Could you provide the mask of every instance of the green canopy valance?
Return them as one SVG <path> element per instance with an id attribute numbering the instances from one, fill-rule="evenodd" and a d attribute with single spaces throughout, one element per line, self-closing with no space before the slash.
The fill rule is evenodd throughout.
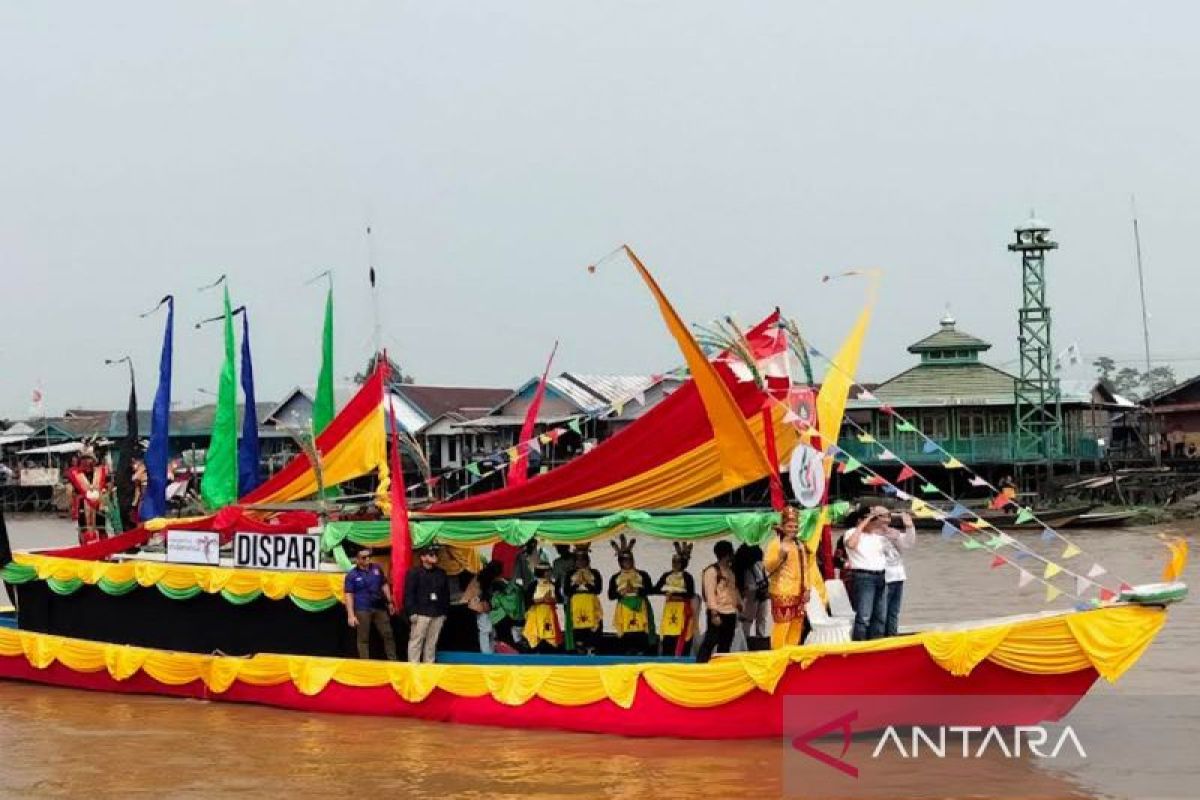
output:
<path id="1" fill-rule="evenodd" d="M 412 546 L 421 547 L 433 543 L 461 546 L 489 545 L 500 541 L 519 546 L 534 538 L 550 544 L 578 544 L 613 535 L 624 528 L 646 536 L 678 541 L 724 536 L 730 536 L 739 543 L 761 545 L 779 522 L 779 514 L 773 511 L 707 512 L 649 512 L 636 510 L 563 518 L 511 518 L 446 520 L 414 519 L 411 523 Z M 323 534 L 323 549 L 339 554 L 344 540 L 370 547 L 389 545 L 391 524 L 387 520 L 329 522 Z M 848 511 L 849 503 L 841 502 L 824 508 L 800 509 L 800 538 L 806 542 L 817 532 L 822 510 L 828 510 L 831 519 L 838 519 Z"/>

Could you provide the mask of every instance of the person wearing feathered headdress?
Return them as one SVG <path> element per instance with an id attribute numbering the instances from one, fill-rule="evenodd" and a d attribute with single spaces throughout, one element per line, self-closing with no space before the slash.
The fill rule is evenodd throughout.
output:
<path id="1" fill-rule="evenodd" d="M 603 627 L 603 614 L 599 596 L 603 588 L 602 578 L 599 572 L 590 566 L 590 545 L 576 545 L 574 552 L 575 568 L 563 581 L 561 591 L 567 602 L 566 621 L 566 631 L 567 649 L 582 653 L 594 653 L 599 646 Z"/>
<path id="2" fill-rule="evenodd" d="M 609 541 L 616 552 L 619 571 L 609 579 L 608 597 L 617 602 L 613 620 L 613 625 L 621 650 L 627 654 L 646 654 L 650 646 L 657 643 L 653 613 L 648 597 L 653 587 L 648 574 L 636 568 L 632 550 L 637 539 L 627 539 L 622 532 L 617 539 Z"/>
<path id="3" fill-rule="evenodd" d="M 665 596 L 660 634 L 663 654 L 681 656 L 689 649 L 695 633 L 695 622 L 693 602 L 696 596 L 693 576 L 686 571 L 690 561 L 693 545 L 689 543 L 676 542 L 670 571 L 664 573 L 655 585 L 654 592 Z"/>

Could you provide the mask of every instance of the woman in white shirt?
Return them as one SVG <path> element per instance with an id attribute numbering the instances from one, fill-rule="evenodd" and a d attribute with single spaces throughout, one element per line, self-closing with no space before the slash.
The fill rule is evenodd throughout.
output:
<path id="1" fill-rule="evenodd" d="M 887 528 L 884 554 L 886 563 L 885 570 L 885 605 L 886 609 L 884 635 L 889 637 L 898 635 L 898 622 L 906 574 L 901 551 L 910 549 L 915 545 L 916 532 L 910 516 L 905 512 L 901 515 L 905 525 L 903 532 Z"/>
<path id="2" fill-rule="evenodd" d="M 854 640 L 878 639 L 885 635 L 887 611 L 886 570 L 888 565 L 886 551 L 890 539 L 902 535 L 888 526 L 890 511 L 882 506 L 874 506 L 844 535 L 854 595 L 855 618 L 852 636 Z M 906 512 L 903 516 L 906 532 L 914 528 L 911 519 Z"/>

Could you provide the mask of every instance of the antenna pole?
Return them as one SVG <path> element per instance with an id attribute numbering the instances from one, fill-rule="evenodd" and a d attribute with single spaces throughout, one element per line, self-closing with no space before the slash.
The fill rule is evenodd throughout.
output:
<path id="1" fill-rule="evenodd" d="M 1143 333 L 1143 338 L 1148 400 L 1150 419 L 1149 433 L 1154 440 L 1153 452 L 1155 467 L 1162 465 L 1162 443 L 1157 435 L 1158 431 L 1157 418 L 1155 412 L 1148 316 L 1140 235 L 1135 196 L 1131 194 L 1131 211 L 1139 285 Z"/>
<path id="2" fill-rule="evenodd" d="M 375 266 L 375 251 L 371 225 L 368 223 L 365 229 L 366 233 L 367 253 L 372 303 L 373 319 L 373 338 L 375 355 L 379 356 L 382 351 L 382 330 L 377 283 L 377 276 Z"/>

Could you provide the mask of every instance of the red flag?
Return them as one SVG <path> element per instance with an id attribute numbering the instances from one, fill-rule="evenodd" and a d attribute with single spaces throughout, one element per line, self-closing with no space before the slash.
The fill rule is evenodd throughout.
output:
<path id="1" fill-rule="evenodd" d="M 895 483 L 899 483 L 905 480 L 917 477 L 917 473 L 909 466 L 905 465 L 895 480 Z"/>
<path id="2" fill-rule="evenodd" d="M 1005 559 L 1000 556 L 996 556 L 991 563 L 990 568 L 994 569 L 1001 566 L 1005 565 L 1007 563 Z"/>
<path id="3" fill-rule="evenodd" d="M 516 486 L 524 483 L 527 479 L 528 448 L 521 448 L 520 443 L 526 442 L 532 438 L 545 391 L 549 373 L 558 345 L 556 339 L 542 376 L 526 414 L 520 433 L 518 441 L 518 455 L 510 463 L 507 479 L 509 487 Z"/>
<path id="4" fill-rule="evenodd" d="M 1013 502 L 1011 498 L 1003 493 L 1000 493 L 993 498 L 989 505 L 990 510 L 1001 510 L 1011 502 Z"/>
<path id="5" fill-rule="evenodd" d="M 389 469 L 391 473 L 390 496 L 391 503 L 390 528 L 392 596 L 393 602 L 398 609 L 403 603 L 405 578 L 411 563 L 411 536 L 402 466 L 401 455 L 394 409 L 390 393 L 388 393 L 388 421 L 391 432 L 391 449 Z M 386 387 L 388 382 L 386 373 L 388 361 L 385 350 L 382 368 L 385 372 L 381 386 Z"/>
<path id="6" fill-rule="evenodd" d="M 786 505 L 786 499 L 779 471 L 779 459 L 776 445 L 773 412 L 770 406 L 768 397 L 764 395 L 762 408 L 760 413 L 763 423 L 763 432 L 766 455 L 772 468 L 768 476 L 772 508 L 776 511 L 782 511 Z"/>
<path id="7" fill-rule="evenodd" d="M 1116 597 L 1116 593 L 1109 589 L 1101 587 L 1099 594 L 1099 599 L 1103 602 L 1107 602 L 1112 600 Z"/>

